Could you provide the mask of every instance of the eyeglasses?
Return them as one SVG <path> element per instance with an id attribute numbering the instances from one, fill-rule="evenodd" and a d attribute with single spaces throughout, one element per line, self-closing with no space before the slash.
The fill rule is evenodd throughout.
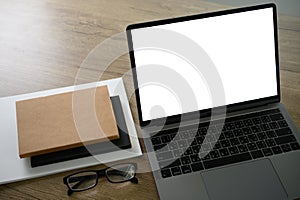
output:
<path id="1" fill-rule="evenodd" d="M 128 181 L 130 181 L 137 184 L 138 180 L 135 176 L 137 167 L 136 163 L 130 163 L 126 164 L 118 164 L 104 169 L 98 170 L 87 170 L 78 172 L 67 176 L 63 178 L 64 185 L 65 183 L 69 189 L 68 191 L 68 195 L 70 195 L 74 192 L 79 192 L 84 191 L 90 189 L 94 187 L 98 184 L 98 178 L 101 176 L 106 176 L 107 180 L 112 183 L 120 183 Z"/>

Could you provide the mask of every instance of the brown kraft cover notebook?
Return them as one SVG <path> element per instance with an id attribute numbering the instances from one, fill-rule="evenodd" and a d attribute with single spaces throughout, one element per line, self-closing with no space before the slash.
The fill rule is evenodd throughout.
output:
<path id="1" fill-rule="evenodd" d="M 119 138 L 118 130 L 107 86 L 99 86 L 101 87 L 80 90 L 42 97 L 19 101 L 16 102 L 18 134 L 19 154 L 21 158 L 34 156 L 81 146 L 84 144 L 90 144 Z"/>

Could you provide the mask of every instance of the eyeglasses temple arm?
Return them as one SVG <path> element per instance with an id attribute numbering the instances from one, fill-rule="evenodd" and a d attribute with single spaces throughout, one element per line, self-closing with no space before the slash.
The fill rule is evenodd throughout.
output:
<path id="1" fill-rule="evenodd" d="M 138 184 L 138 179 L 136 177 L 132 177 L 134 178 L 130 179 L 131 182 L 137 184 Z"/>
<path id="2" fill-rule="evenodd" d="M 73 192 L 73 191 L 69 189 L 67 193 L 69 197 Z"/>
<path id="3" fill-rule="evenodd" d="M 79 186 L 84 180 L 83 180 L 81 181 L 80 181 L 73 186 L 73 189 L 77 189 Z M 70 188 L 68 191 L 68 195 L 70 196 L 73 192 Z"/>

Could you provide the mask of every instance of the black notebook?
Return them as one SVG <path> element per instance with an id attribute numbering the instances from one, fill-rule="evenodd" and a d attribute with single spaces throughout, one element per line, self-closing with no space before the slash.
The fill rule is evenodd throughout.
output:
<path id="1" fill-rule="evenodd" d="M 87 147 L 83 146 L 65 150 L 55 152 L 36 156 L 31 157 L 31 167 L 36 167 L 56 163 L 76 159 L 86 157 L 93 155 L 101 154 L 119 150 L 124 149 L 131 148 L 130 138 L 129 137 L 127 128 L 123 111 L 120 100 L 118 96 L 113 96 L 115 97 L 111 97 L 112 104 L 119 132 L 120 138 L 115 140 L 98 143 L 87 145 Z"/>

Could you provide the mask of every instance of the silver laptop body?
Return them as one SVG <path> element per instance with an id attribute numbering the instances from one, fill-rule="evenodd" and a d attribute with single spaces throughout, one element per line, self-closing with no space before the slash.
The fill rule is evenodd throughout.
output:
<path id="1" fill-rule="evenodd" d="M 129 25 L 127 31 L 140 125 L 160 199 L 208 199 L 212 200 L 257 199 L 293 199 L 300 198 L 300 152 L 299 148 L 300 134 L 280 100 L 279 66 L 276 6 L 272 4 L 260 5 L 217 12 Z"/>

